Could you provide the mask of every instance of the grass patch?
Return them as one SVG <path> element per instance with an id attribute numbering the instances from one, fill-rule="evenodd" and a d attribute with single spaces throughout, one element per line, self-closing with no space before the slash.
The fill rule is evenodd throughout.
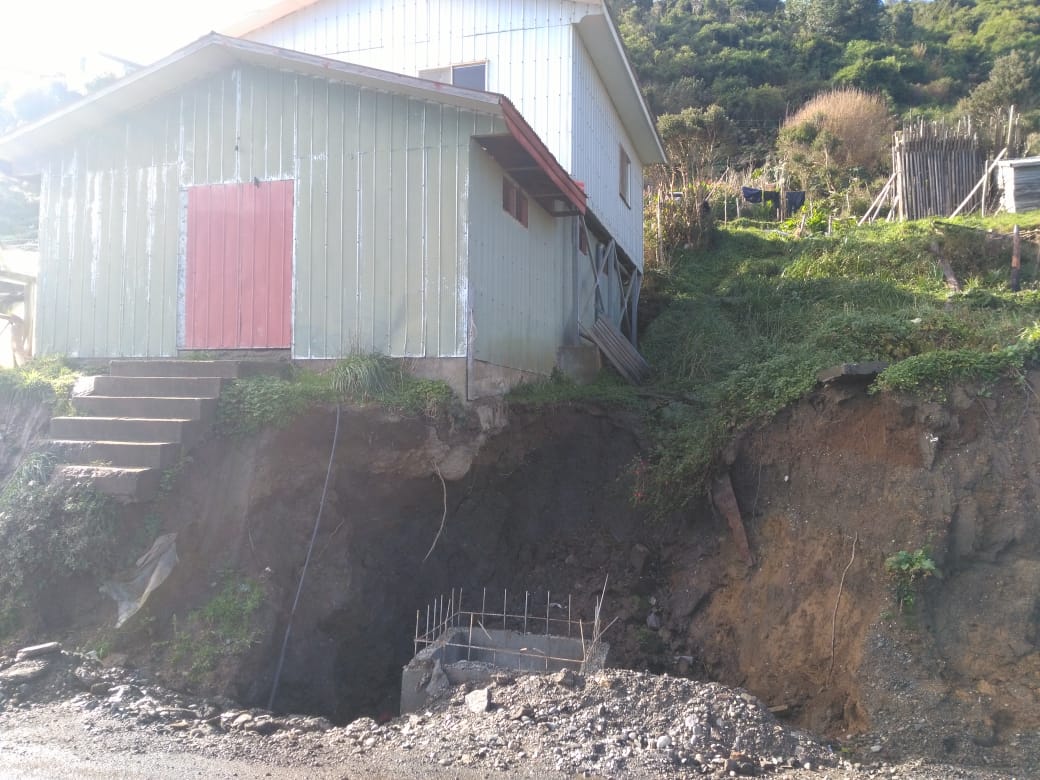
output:
<path id="1" fill-rule="evenodd" d="M 394 411 L 433 418 L 458 411 L 459 401 L 448 384 L 440 380 L 422 379 L 409 375 L 401 361 L 375 354 L 355 354 L 338 361 L 329 374 L 332 389 L 343 399 L 357 403 L 373 403 Z"/>
<path id="2" fill-rule="evenodd" d="M 950 382 L 966 380 L 985 382 L 1019 374 L 1040 351 L 1040 266 L 1031 260 L 1032 245 L 1023 252 L 1022 292 L 1009 291 L 1010 243 L 987 230 L 1007 231 L 1006 216 L 996 220 L 955 222 L 926 220 L 899 224 L 840 225 L 833 235 L 797 239 L 774 229 L 765 230 L 741 224 L 721 227 L 713 251 L 680 254 L 666 272 L 647 279 L 647 286 L 667 304 L 645 333 L 641 347 L 655 371 L 646 394 L 672 398 L 672 402 L 644 404 L 655 447 L 649 458 L 632 464 L 633 499 L 659 512 L 674 509 L 704 491 L 721 451 L 737 429 L 764 419 L 809 392 L 819 370 L 841 362 L 880 360 L 892 363 L 876 383 L 876 391 L 901 391 L 941 398 Z M 965 292 L 949 293 L 935 251 L 949 261 Z M 1025 230 L 1040 226 L 1040 211 L 1014 218 Z"/>
<path id="3" fill-rule="evenodd" d="M 178 626 L 175 615 L 173 629 L 173 638 L 170 643 L 170 659 L 172 664 L 185 670 L 191 680 L 197 681 L 216 668 L 220 660 L 226 656 L 239 654 L 249 649 L 257 640 L 258 632 L 255 626 L 254 615 L 264 601 L 264 591 L 259 583 L 230 571 L 223 574 L 219 591 L 203 606 L 189 613 L 185 625 Z"/>
<path id="4" fill-rule="evenodd" d="M 13 402 L 32 400 L 48 403 L 55 413 L 64 413 L 72 409 L 67 402 L 79 373 L 68 366 L 61 357 L 46 357 L 33 360 L 22 367 L 11 369 L 0 369 L 0 398 Z"/>
<path id="5" fill-rule="evenodd" d="M 298 371 L 292 379 L 268 376 L 252 377 L 233 381 L 222 391 L 218 407 L 217 427 L 220 432 L 227 435 L 240 436 L 253 434 L 267 427 L 280 427 L 287 424 L 300 414 L 316 405 L 335 401 L 335 395 L 326 375 L 306 371 Z"/>
<path id="6" fill-rule="evenodd" d="M 559 371 L 555 371 L 545 379 L 520 384 L 511 389 L 507 396 L 510 403 L 518 405 L 546 405 L 585 401 L 613 404 L 628 407 L 636 407 L 640 401 L 636 389 L 614 374 L 603 372 L 592 383 L 579 384 Z"/>
<path id="7" fill-rule="evenodd" d="M 279 427 L 287 424 L 303 412 L 318 405 L 341 402 L 376 405 L 408 415 L 422 415 L 432 418 L 459 411 L 460 403 L 448 384 L 442 381 L 416 378 L 408 374 L 400 360 L 377 355 L 353 355 L 338 361 L 328 372 L 296 371 L 291 379 L 265 376 L 235 380 L 222 392 L 218 408 L 217 425 L 220 432 L 226 435 L 249 435 L 268 427 Z"/>

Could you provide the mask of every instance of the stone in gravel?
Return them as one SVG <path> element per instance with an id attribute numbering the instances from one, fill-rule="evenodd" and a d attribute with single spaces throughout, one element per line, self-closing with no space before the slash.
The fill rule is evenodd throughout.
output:
<path id="1" fill-rule="evenodd" d="M 656 743 L 656 747 L 660 750 L 664 750 L 670 748 L 672 745 L 672 738 L 668 735 L 662 735 L 657 738 Z"/>
<path id="2" fill-rule="evenodd" d="M 509 709 L 506 716 L 510 720 L 519 720 L 526 717 L 529 718 L 533 717 L 534 713 L 532 708 L 526 705 L 520 704 Z"/>
<path id="3" fill-rule="evenodd" d="M 481 688 L 473 691 L 466 695 L 465 700 L 466 706 L 471 712 L 478 713 L 482 713 L 488 711 L 492 706 L 491 692 L 490 688 Z"/>
<path id="4" fill-rule="evenodd" d="M 759 766 L 753 762 L 745 760 L 731 758 L 726 760 L 725 765 L 725 772 L 740 776 L 757 776 L 762 773 Z"/>
<path id="5" fill-rule="evenodd" d="M 49 642 L 20 649 L 16 655 L 16 661 L 20 661 L 56 653 L 61 650 L 61 645 L 57 642 Z"/>
<path id="6" fill-rule="evenodd" d="M 262 717 L 253 720 L 244 727 L 245 729 L 264 736 L 272 734 L 280 728 L 280 723 L 273 719 Z"/>
<path id="7" fill-rule="evenodd" d="M 243 712 L 233 719 L 231 723 L 231 728 L 245 728 L 253 719 L 251 714 Z"/>
<path id="8" fill-rule="evenodd" d="M 104 682 L 96 682 L 90 686 L 89 691 L 91 695 L 99 697 L 107 696 L 110 692 L 112 687 L 110 683 Z"/>
<path id="9" fill-rule="evenodd" d="M 43 675 L 50 666 L 50 661 L 43 659 L 19 661 L 0 672 L 0 683 L 23 684 L 36 679 Z"/>
<path id="10" fill-rule="evenodd" d="M 114 686 L 111 690 L 108 702 L 116 704 L 124 703 L 131 699 L 135 699 L 140 696 L 141 692 L 136 686 L 125 684 Z"/>
<path id="11" fill-rule="evenodd" d="M 576 685 L 576 679 L 572 670 L 566 668 L 561 670 L 552 677 L 556 683 L 565 687 L 572 688 Z"/>

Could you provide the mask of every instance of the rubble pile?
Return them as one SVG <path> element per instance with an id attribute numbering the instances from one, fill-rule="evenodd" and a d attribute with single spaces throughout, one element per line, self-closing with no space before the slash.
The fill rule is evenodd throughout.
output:
<path id="1" fill-rule="evenodd" d="M 95 658 L 65 651 L 52 643 L 24 649 L 14 656 L 0 656 L 0 723 L 12 724 L 23 710 L 28 717 L 35 706 L 82 714 L 84 730 L 95 740 L 131 739 L 117 748 L 134 752 L 167 750 L 249 761 L 253 765 L 337 770 L 354 766 L 368 776 L 441 778 L 568 777 L 631 778 L 772 776 L 790 778 L 894 778 L 1005 777 L 919 764 L 895 766 L 882 762 L 850 763 L 817 739 L 781 724 L 758 699 L 743 691 L 716 684 L 622 670 L 607 670 L 584 676 L 567 670 L 546 676 L 492 672 L 488 683 L 450 688 L 426 710 L 381 723 L 365 717 L 339 727 L 320 717 L 275 714 L 261 709 L 244 709 L 228 699 L 194 697 L 166 689 L 140 671 L 105 666 Z"/>
<path id="2" fill-rule="evenodd" d="M 496 676 L 491 686 L 468 693 L 458 688 L 424 714 L 413 714 L 383 727 L 365 720 L 351 724 L 352 733 L 363 735 L 362 745 L 390 744 L 416 752 L 439 765 L 482 764 L 504 772 L 521 766 L 530 758 L 544 760 L 560 773 L 623 776 L 636 769 L 659 775 L 695 773 L 752 776 L 782 769 L 814 769 L 839 763 L 830 749 L 806 734 L 786 728 L 753 695 L 721 685 L 620 670 L 607 670 L 583 677 L 566 670 L 550 676 Z"/>

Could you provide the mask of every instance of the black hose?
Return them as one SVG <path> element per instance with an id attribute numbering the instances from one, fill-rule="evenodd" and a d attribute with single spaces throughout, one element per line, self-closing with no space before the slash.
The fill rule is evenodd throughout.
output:
<path id="1" fill-rule="evenodd" d="M 336 419 L 329 461 L 318 512 L 302 570 L 293 604 L 290 612 L 268 703 L 267 709 L 272 711 L 287 649 L 291 633 L 292 623 L 301 595 L 307 571 L 318 532 L 324 507 L 334 459 L 340 425 L 340 413 L 341 407 L 337 403 L 336 414 Z"/>

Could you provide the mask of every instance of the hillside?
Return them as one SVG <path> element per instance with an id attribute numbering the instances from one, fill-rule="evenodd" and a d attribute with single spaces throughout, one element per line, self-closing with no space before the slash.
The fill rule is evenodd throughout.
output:
<path id="1" fill-rule="evenodd" d="M 653 110 L 660 116 L 692 111 L 694 116 L 707 117 L 714 105 L 722 111 L 712 122 L 700 125 L 705 136 L 714 135 L 715 162 L 761 163 L 774 145 L 780 124 L 815 93 L 838 86 L 855 87 L 884 96 L 895 115 L 940 115 L 956 110 L 971 114 L 979 124 L 990 113 L 1013 105 L 1026 114 L 1029 132 L 1039 131 L 1036 92 L 1028 85 L 1037 75 L 1036 51 L 1040 48 L 1040 9 L 1028 0 L 911 0 L 904 2 L 809 0 L 665 0 L 653 3 L 642 0 L 618 0 L 613 4 L 623 37 Z"/>

